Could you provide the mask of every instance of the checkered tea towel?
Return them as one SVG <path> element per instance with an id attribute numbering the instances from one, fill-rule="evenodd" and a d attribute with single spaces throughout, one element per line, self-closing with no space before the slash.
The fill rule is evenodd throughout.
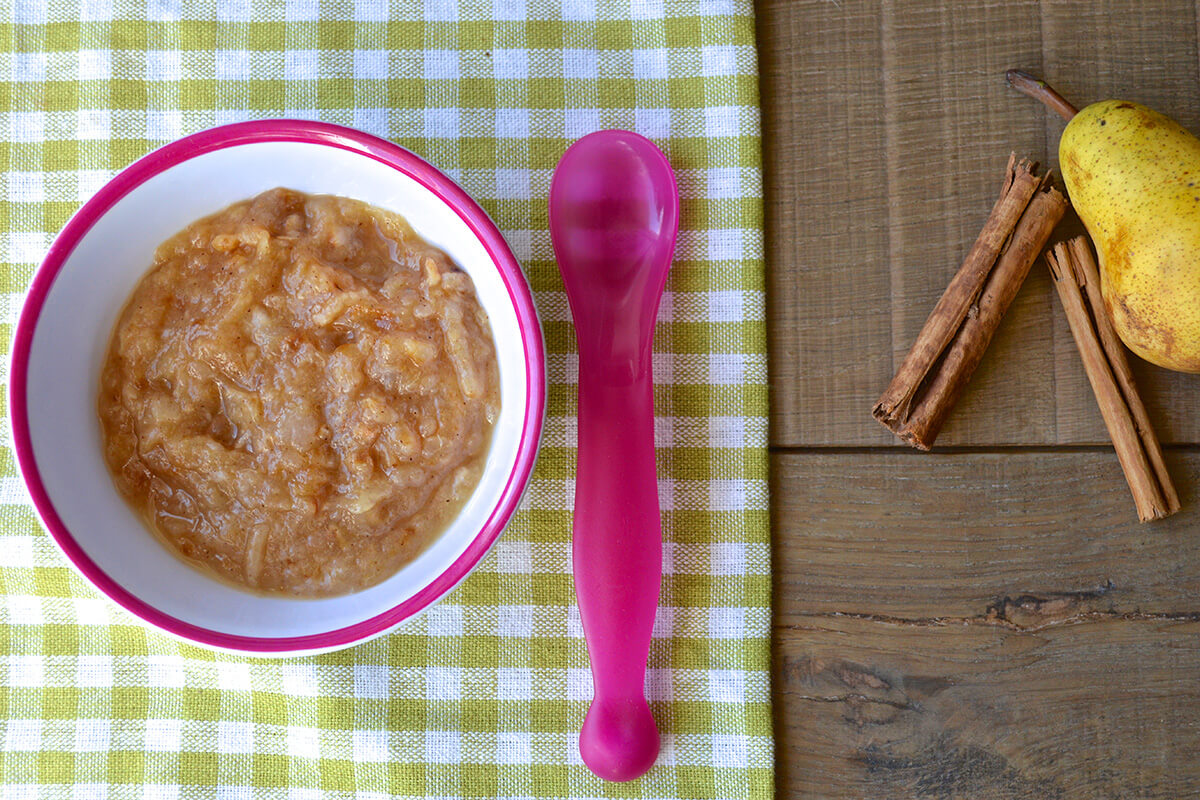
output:
<path id="1" fill-rule="evenodd" d="M 7 0 L 0 5 L 0 312 L 6 352 L 24 292 L 52 237 L 77 207 L 118 170 L 158 145 L 207 127 L 238 120 L 285 116 L 328 120 L 383 136 L 422 155 L 456 179 L 497 221 L 526 270 L 544 323 L 551 385 L 543 450 L 525 503 L 489 557 L 455 593 L 391 635 L 337 654 L 277 661 L 222 655 L 186 646 L 137 624 L 73 574 L 35 518 L 9 449 L 0 450 L 0 792 L 4 800 L 105 798 L 111 800 L 438 797 L 770 798 L 774 788 L 768 668 L 770 595 L 760 141 L 754 30 L 750 0 L 232 0 L 215 4 L 162 0 Z M 574 469 L 576 356 L 568 308 L 547 231 L 547 194 L 554 165 L 571 140 L 610 126 L 638 131 L 660 144 L 676 168 L 683 202 L 679 246 L 656 329 L 656 406 L 665 572 L 646 685 L 662 735 L 662 756 L 647 776 L 627 784 L 605 784 L 582 766 L 576 741 L 592 689 L 572 583 L 569 539 Z"/>

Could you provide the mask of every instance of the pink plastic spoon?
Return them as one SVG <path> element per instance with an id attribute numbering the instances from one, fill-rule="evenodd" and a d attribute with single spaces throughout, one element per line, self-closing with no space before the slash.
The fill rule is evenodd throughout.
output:
<path id="1" fill-rule="evenodd" d="M 652 353 L 654 323 L 677 238 L 679 201 L 675 177 L 667 159 L 651 141 L 631 132 L 611 130 L 587 135 L 569 148 L 558 163 L 550 188 L 549 218 L 552 240 L 574 320 L 579 349 L 578 454 L 573 531 L 573 567 L 580 612 L 593 672 L 594 696 L 580 734 L 580 752 L 585 763 L 599 778 L 624 782 L 640 776 L 653 765 L 659 750 L 659 735 L 644 695 L 645 672 L 661 580 L 662 544 L 655 464 Z"/>

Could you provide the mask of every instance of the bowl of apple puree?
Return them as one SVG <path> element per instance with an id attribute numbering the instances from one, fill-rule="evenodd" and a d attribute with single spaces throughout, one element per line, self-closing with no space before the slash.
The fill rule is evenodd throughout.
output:
<path id="1" fill-rule="evenodd" d="M 469 276 L 394 214 L 342 197 L 273 189 L 195 222 L 162 244 L 119 318 L 102 369 L 98 404 L 105 458 L 119 492 L 163 543 L 190 563 L 250 590 L 301 597 L 326 597 L 362 590 L 388 577 L 419 554 L 452 521 L 479 482 L 500 405 L 496 352 L 488 320 Z"/>

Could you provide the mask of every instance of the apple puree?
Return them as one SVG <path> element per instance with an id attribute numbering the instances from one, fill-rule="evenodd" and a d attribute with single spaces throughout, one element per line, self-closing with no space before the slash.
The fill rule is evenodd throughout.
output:
<path id="1" fill-rule="evenodd" d="M 445 529 L 474 489 L 481 475 L 500 401 L 494 342 L 469 276 L 415 234 L 402 218 L 353 200 L 274 189 L 196 222 L 158 247 L 153 266 L 135 289 L 114 330 L 102 373 L 99 401 L 105 456 L 120 492 L 159 537 L 186 559 L 248 588 L 297 596 L 330 596 L 358 590 L 382 581 L 412 559 Z"/>

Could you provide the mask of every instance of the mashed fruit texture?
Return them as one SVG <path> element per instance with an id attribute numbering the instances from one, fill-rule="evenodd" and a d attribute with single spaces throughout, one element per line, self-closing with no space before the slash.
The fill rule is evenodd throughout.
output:
<path id="1" fill-rule="evenodd" d="M 400 217 L 349 199 L 275 189 L 198 221 L 163 244 L 117 323 L 102 372 L 99 405 L 106 458 L 120 492 L 159 537 L 190 561 L 248 588 L 300 596 L 329 596 L 365 588 L 389 576 L 414 557 L 449 524 L 479 481 L 500 402 L 494 342 L 471 280 L 442 253 L 419 238 Z"/>

